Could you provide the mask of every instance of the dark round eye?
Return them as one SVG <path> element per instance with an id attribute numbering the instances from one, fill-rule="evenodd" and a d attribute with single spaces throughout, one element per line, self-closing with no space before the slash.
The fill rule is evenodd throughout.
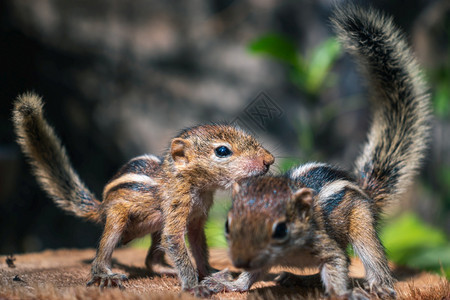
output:
<path id="1" fill-rule="evenodd" d="M 230 231 L 229 230 L 229 223 L 228 218 L 225 223 L 225 234 L 228 235 Z"/>
<path id="2" fill-rule="evenodd" d="M 215 149 L 215 152 L 216 156 L 221 157 L 227 157 L 231 155 L 232 153 L 232 151 L 228 148 L 225 146 L 219 146 L 219 147 Z"/>
<path id="3" fill-rule="evenodd" d="M 286 239 L 288 235 L 288 228 L 285 222 L 275 223 L 272 232 L 272 238 L 280 241 Z"/>

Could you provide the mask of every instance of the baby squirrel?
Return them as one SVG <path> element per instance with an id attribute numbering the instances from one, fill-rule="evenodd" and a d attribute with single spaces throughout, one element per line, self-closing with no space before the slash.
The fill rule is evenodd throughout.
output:
<path id="1" fill-rule="evenodd" d="M 214 190 L 221 188 L 229 188 L 233 182 L 246 177 L 265 174 L 275 159 L 256 139 L 237 127 L 226 125 L 201 125 L 184 130 L 176 137 L 172 139 L 169 149 L 163 158 L 150 155 L 144 155 L 132 159 L 121 168 L 104 187 L 102 203 L 88 190 L 70 164 L 66 151 L 43 115 L 43 104 L 41 98 L 33 94 L 27 93 L 17 97 L 13 112 L 13 120 L 20 145 L 32 164 L 37 179 L 42 187 L 59 207 L 75 215 L 104 225 L 104 230 L 91 268 L 92 278 L 87 285 L 97 284 L 101 287 L 108 286 L 118 286 L 123 288 L 122 281 L 127 279 L 125 275 L 113 273 L 111 269 L 111 258 L 113 250 L 120 241 L 125 244 L 134 239 L 151 233 L 152 243 L 147 255 L 145 263 L 150 270 L 155 263 L 165 265 L 163 247 L 174 263 L 182 285 L 182 289 L 197 292 L 194 288 L 198 285 L 198 279 L 206 276 L 213 270 L 208 263 L 208 251 L 205 238 L 204 227 L 213 199 Z M 188 238 L 195 263 L 195 268 L 188 253 L 185 241 L 186 233 Z"/>
<path id="2" fill-rule="evenodd" d="M 347 50 L 356 57 L 359 64 L 363 69 L 369 83 L 372 103 L 374 110 L 368 138 L 361 155 L 357 160 L 354 176 L 336 167 L 322 163 L 310 163 L 296 167 L 281 176 L 262 176 L 241 181 L 233 185 L 233 202 L 225 227 L 231 259 L 234 265 L 245 270 L 235 281 L 231 281 L 226 269 L 207 278 L 201 283 L 213 292 L 228 291 L 246 291 L 274 265 L 296 266 L 295 259 L 302 259 L 301 266 L 319 266 L 320 275 L 301 277 L 284 272 L 276 280 L 282 285 L 308 286 L 315 279 L 322 280 L 327 296 L 343 296 L 353 299 L 370 299 L 370 293 L 379 297 L 396 297 L 394 282 L 383 247 L 377 233 L 377 226 L 382 212 L 386 205 L 397 200 L 410 185 L 427 148 L 430 117 L 427 88 L 419 72 L 419 68 L 403 36 L 389 17 L 370 9 L 366 10 L 350 5 L 336 9 L 332 22 L 340 40 Z M 348 244 L 352 245 L 355 252 L 360 258 L 366 271 L 367 289 L 349 289 L 348 269 L 350 260 L 346 251 Z"/>

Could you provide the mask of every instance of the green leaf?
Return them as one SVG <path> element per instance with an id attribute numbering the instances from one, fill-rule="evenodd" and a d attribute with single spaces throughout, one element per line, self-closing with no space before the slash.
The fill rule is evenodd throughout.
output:
<path id="1" fill-rule="evenodd" d="M 296 158 L 286 158 L 282 159 L 279 165 L 280 171 L 282 173 L 283 173 L 287 171 L 296 166 L 300 165 L 302 162 L 300 159 Z"/>
<path id="2" fill-rule="evenodd" d="M 301 148 L 308 156 L 314 152 L 315 138 L 313 129 L 311 124 L 302 121 L 302 125 L 299 129 L 299 143 Z"/>
<path id="3" fill-rule="evenodd" d="M 296 67 L 299 65 L 299 61 L 297 53 L 297 48 L 292 40 L 279 34 L 268 34 L 253 41 L 249 44 L 248 49 L 251 53 L 256 54 L 262 54 L 281 61 L 289 65 Z"/>
<path id="4" fill-rule="evenodd" d="M 420 251 L 414 256 L 409 259 L 408 264 L 409 266 L 422 269 L 430 269 L 438 271 L 440 270 L 441 265 L 450 268 L 450 244 L 448 244 L 443 246 L 429 249 L 426 251 Z"/>
<path id="5" fill-rule="evenodd" d="M 226 248 L 227 246 L 227 242 L 225 237 L 224 228 L 225 220 L 220 218 L 221 219 L 215 218 L 210 218 L 207 223 L 205 227 L 205 233 L 207 237 L 207 241 L 208 247 L 222 248 Z"/>
<path id="6" fill-rule="evenodd" d="M 208 220 L 205 226 L 205 232 L 207 239 L 207 243 L 209 247 L 223 248 L 227 248 L 227 242 L 225 238 L 224 226 L 228 211 L 231 206 L 231 200 L 228 198 L 222 198 L 215 201 L 210 211 Z"/>
<path id="7" fill-rule="evenodd" d="M 440 84 L 436 86 L 434 95 L 432 99 L 433 100 L 434 108 L 436 113 L 439 117 L 443 118 L 447 117 L 450 113 L 450 87 L 447 82 L 447 84 Z"/>
<path id="8" fill-rule="evenodd" d="M 444 246 L 448 243 L 445 234 L 441 231 L 430 226 L 429 226 L 422 221 L 413 213 L 406 213 L 389 224 L 388 226 L 384 227 L 381 233 L 381 238 L 385 247 L 386 247 L 389 258 L 398 263 L 403 264 L 407 264 L 420 253 L 422 253 L 427 250 Z"/>
<path id="9" fill-rule="evenodd" d="M 311 57 L 308 61 L 308 75 L 305 84 L 306 89 L 311 93 L 317 93 L 322 87 L 331 67 L 340 55 L 341 52 L 340 45 L 335 38 L 330 38 L 318 46 L 312 53 Z"/>
<path id="10" fill-rule="evenodd" d="M 150 235 L 148 235 L 141 238 L 136 239 L 130 242 L 128 245 L 129 246 L 133 248 L 146 249 L 148 249 L 149 248 L 151 244 L 151 240 Z"/>

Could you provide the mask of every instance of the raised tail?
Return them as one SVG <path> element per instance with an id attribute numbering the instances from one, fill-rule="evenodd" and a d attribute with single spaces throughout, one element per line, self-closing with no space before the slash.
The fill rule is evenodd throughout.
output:
<path id="1" fill-rule="evenodd" d="M 339 38 L 346 49 L 355 56 L 368 81 L 373 110 L 372 122 L 368 136 L 368 140 L 364 146 L 362 153 L 356 162 L 356 173 L 361 186 L 375 202 L 380 211 L 387 204 L 397 199 L 409 186 L 420 165 L 426 151 L 429 137 L 430 123 L 430 102 L 427 87 L 420 73 L 418 65 L 401 32 L 393 23 L 392 19 L 374 10 L 364 10 L 350 5 L 337 9 L 332 21 Z"/>
<path id="2" fill-rule="evenodd" d="M 43 115 L 43 106 L 42 99 L 37 95 L 30 93 L 25 93 L 17 98 L 14 104 L 13 118 L 17 140 L 21 147 L 23 152 L 27 155 L 30 161 L 37 179 L 41 186 L 59 207 L 77 216 L 85 218 L 95 222 L 100 222 L 98 211 L 100 203 L 91 192 L 87 189 L 71 166 L 70 162 L 66 154 L 66 151 L 57 137 L 52 127 L 48 124 Z"/>

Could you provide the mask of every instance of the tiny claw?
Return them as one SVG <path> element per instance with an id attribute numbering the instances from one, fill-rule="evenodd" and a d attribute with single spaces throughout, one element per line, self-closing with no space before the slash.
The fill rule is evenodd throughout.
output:
<path id="1" fill-rule="evenodd" d="M 93 285 L 95 281 L 93 280 L 95 279 L 92 279 L 88 282 L 87 282 L 86 286 L 89 287 Z"/>
<path id="2" fill-rule="evenodd" d="M 387 286 L 373 286 L 370 292 L 375 295 L 379 298 L 382 299 L 396 299 L 396 294 L 395 290 L 391 287 Z"/>
<path id="3" fill-rule="evenodd" d="M 97 283 L 99 287 L 102 291 L 105 287 L 109 288 L 117 286 L 121 289 L 124 289 L 122 282 L 127 281 L 128 279 L 126 275 L 122 274 L 98 274 L 93 276 L 92 278 L 87 284 L 88 287 L 93 285 Z"/>
<path id="4" fill-rule="evenodd" d="M 128 281 L 128 277 L 126 275 L 122 274 L 120 274 L 120 276 L 119 276 L 121 281 Z"/>
<path id="5" fill-rule="evenodd" d="M 106 280 L 107 279 L 103 277 L 104 278 L 101 278 L 99 287 L 101 288 L 99 289 L 103 289 L 105 285 Z"/>

